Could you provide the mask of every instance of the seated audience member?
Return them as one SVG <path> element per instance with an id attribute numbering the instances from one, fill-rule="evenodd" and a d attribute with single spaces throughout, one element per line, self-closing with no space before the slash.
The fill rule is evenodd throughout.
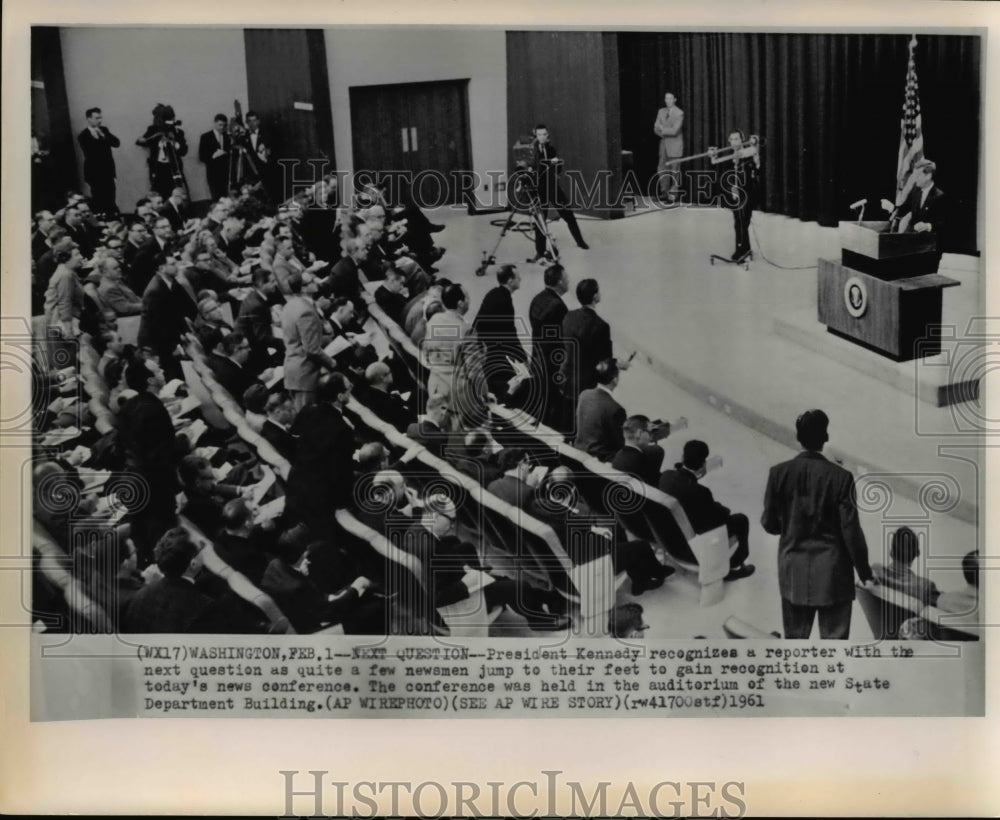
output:
<path id="1" fill-rule="evenodd" d="M 448 448 L 447 459 L 457 470 L 478 482 L 484 488 L 501 477 L 502 473 L 494 448 L 494 440 L 484 430 L 470 430 L 465 435 L 462 448 Z"/>
<path id="2" fill-rule="evenodd" d="M 258 381 L 257 376 L 246 367 L 250 354 L 250 344 L 240 332 L 233 332 L 223 338 L 217 349 L 207 357 L 207 362 L 218 382 L 234 399 L 238 400 L 242 398 L 247 389 Z"/>
<path id="3" fill-rule="evenodd" d="M 36 230 L 33 232 L 31 241 L 32 261 L 37 261 L 51 246 L 48 241 L 51 230 L 57 227 L 57 221 L 53 214 L 47 210 L 41 210 L 35 216 L 35 222 Z"/>
<path id="4" fill-rule="evenodd" d="M 231 631 L 219 607 L 213 599 L 197 589 L 193 581 L 202 567 L 198 549 L 185 529 L 177 527 L 169 530 L 158 540 L 154 551 L 155 563 L 163 577 L 151 581 L 135 594 L 125 613 L 125 632 L 138 634 L 151 633 L 214 633 Z"/>
<path id="5" fill-rule="evenodd" d="M 172 190 L 170 196 L 164 203 L 159 211 L 160 215 L 168 219 L 174 231 L 178 233 L 183 229 L 186 221 L 189 217 L 189 198 L 186 189 L 182 186 L 175 186 Z"/>
<path id="6" fill-rule="evenodd" d="M 376 303 L 395 324 L 402 326 L 404 319 L 404 311 L 408 301 L 406 293 L 405 281 L 402 273 L 393 267 L 388 267 L 385 271 L 385 277 L 383 283 L 375 290 L 374 295 Z"/>
<path id="7" fill-rule="evenodd" d="M 749 555 L 748 539 L 749 521 L 745 514 L 732 514 L 729 509 L 714 499 L 712 491 L 698 483 L 706 473 L 706 463 L 709 453 L 709 446 L 701 440 L 690 440 L 684 445 L 682 462 L 675 464 L 675 469 L 664 472 L 660 479 L 659 489 L 679 502 L 696 534 L 701 534 L 725 525 L 729 536 L 738 538 L 738 545 L 730 560 L 731 570 L 724 580 L 731 581 L 749 577 L 755 570 L 754 565 L 745 563 Z M 689 558 L 691 563 L 696 563 L 693 554 Z"/>
<path id="8" fill-rule="evenodd" d="M 519 509 L 527 511 L 533 500 L 537 481 L 532 474 L 532 462 L 526 450 L 514 447 L 505 449 L 499 453 L 498 464 L 503 475 L 487 484 L 487 491 Z"/>
<path id="9" fill-rule="evenodd" d="M 890 549 L 891 563 L 887 566 L 875 563 L 871 568 L 876 581 L 917 599 L 924 605 L 934 605 L 940 593 L 933 582 L 915 573 L 912 568 L 913 561 L 921 554 L 916 533 L 908 527 L 901 527 L 892 534 Z"/>
<path id="10" fill-rule="evenodd" d="M 375 473 L 389 468 L 389 452 L 385 446 L 378 442 L 366 442 L 355 454 L 356 472 L 359 476 Z"/>
<path id="11" fill-rule="evenodd" d="M 530 628 L 537 631 L 563 630 L 569 626 L 569 619 L 556 613 L 563 603 L 558 593 L 541 590 L 530 585 L 520 578 L 516 580 L 491 574 L 489 567 L 483 565 L 475 546 L 458 538 L 456 532 L 457 509 L 452 501 L 442 494 L 433 494 L 426 499 L 424 516 L 406 531 L 403 540 L 403 548 L 418 558 L 424 566 L 424 575 L 429 581 L 433 606 L 439 608 L 467 599 L 471 592 L 483 591 L 487 610 L 500 606 L 506 606 L 527 619 Z"/>
<path id="12" fill-rule="evenodd" d="M 252 431 L 260 434 L 266 419 L 266 412 L 267 404 L 270 394 L 266 386 L 261 381 L 255 381 L 244 392 L 240 402 L 245 412 L 245 418 Z"/>
<path id="13" fill-rule="evenodd" d="M 231 485 L 219 483 L 208 460 L 200 456 L 191 454 L 183 458 L 178 469 L 186 501 L 179 513 L 189 520 L 209 538 L 214 540 L 224 525 L 223 508 L 227 501 L 244 496 L 244 492 L 249 493 Z"/>
<path id="14" fill-rule="evenodd" d="M 386 363 L 380 361 L 371 363 L 365 370 L 365 378 L 368 388 L 362 398 L 365 405 L 377 416 L 401 432 L 405 431 L 410 424 L 416 421 L 416 415 L 402 398 L 397 391 L 392 390 L 393 376 L 391 369 Z"/>
<path id="15" fill-rule="evenodd" d="M 104 350 L 97 366 L 97 373 L 104 381 L 108 388 L 114 387 L 121 378 L 125 364 L 124 353 L 126 347 L 122 339 L 121 334 L 113 330 L 106 332 L 103 336 Z"/>
<path id="16" fill-rule="evenodd" d="M 189 244 L 187 252 L 190 256 L 191 270 L 191 278 L 199 289 L 210 288 L 221 292 L 250 281 L 250 274 L 243 275 L 238 264 L 230 259 L 219 247 L 214 234 L 207 230 L 202 230 L 194 240 Z"/>
<path id="17" fill-rule="evenodd" d="M 125 240 L 122 246 L 122 261 L 127 275 L 130 280 L 133 264 L 137 256 L 148 244 L 151 240 L 149 230 L 145 222 L 140 219 L 136 219 L 128 227 Z"/>
<path id="18" fill-rule="evenodd" d="M 428 304 L 432 302 L 440 303 L 444 288 L 452 283 L 442 278 L 430 284 L 423 290 L 415 290 L 411 284 L 409 288 L 412 295 L 405 308 L 403 321 L 401 325 L 405 334 L 413 340 L 418 325 L 425 326 L 426 322 L 425 310 Z M 420 341 L 414 340 L 416 345 Z M 421 340 L 423 335 L 421 331 Z"/>
<path id="19" fill-rule="evenodd" d="M 441 458 L 445 458 L 445 449 L 448 445 L 451 438 L 450 407 L 448 395 L 436 394 L 427 399 L 426 413 L 419 417 L 417 421 L 409 425 L 406 431 L 407 436 L 427 448 L 432 455 Z"/>
<path id="20" fill-rule="evenodd" d="M 610 637 L 628 639 L 635 639 L 644 637 L 645 630 L 649 629 L 649 625 L 644 622 L 642 606 L 632 601 L 615 607 L 610 613 L 608 629 Z"/>
<path id="21" fill-rule="evenodd" d="M 214 543 L 216 552 L 225 563 L 248 578 L 254 585 L 258 586 L 271 559 L 274 548 L 274 540 L 271 533 L 262 527 L 253 525 L 251 511 L 246 501 L 241 498 L 236 498 L 226 503 L 222 510 L 222 530 L 215 539 Z"/>
<path id="22" fill-rule="evenodd" d="M 612 359 L 597 364 L 597 386 L 582 391 L 579 396 L 576 414 L 577 431 L 574 446 L 603 461 L 610 461 L 624 446 L 623 426 L 626 419 L 626 410 L 613 398 L 613 392 L 619 382 L 619 369 L 616 362 Z"/>
<path id="23" fill-rule="evenodd" d="M 97 292 L 104 305 L 118 316 L 134 316 L 142 313 L 142 300 L 123 280 L 123 273 L 121 265 L 118 259 L 112 256 L 104 256 L 97 266 L 100 277 Z"/>
<path id="24" fill-rule="evenodd" d="M 674 573 L 674 568 L 660 564 L 648 540 L 627 540 L 623 531 L 613 520 L 598 518 L 581 497 L 570 470 L 562 465 L 552 470 L 539 486 L 535 499 L 528 510 L 529 514 L 553 528 L 574 564 L 586 563 L 609 551 L 615 572 L 625 571 L 631 580 L 631 594 L 636 596 L 661 586 L 666 578 Z"/>
<path id="25" fill-rule="evenodd" d="M 967 586 L 964 590 L 941 593 L 937 599 L 936 606 L 948 613 L 972 615 L 977 615 L 979 596 L 979 550 L 967 553 L 962 559 L 962 572 Z"/>
<path id="26" fill-rule="evenodd" d="M 221 229 L 217 234 L 217 241 L 219 249 L 236 265 L 242 264 L 247 246 L 243 235 L 245 228 L 245 220 L 236 216 L 229 216 L 224 218 Z"/>
<path id="27" fill-rule="evenodd" d="M 613 468 L 636 478 L 652 486 L 657 486 L 664 455 L 663 449 L 657 444 L 652 443 L 650 435 L 650 423 L 648 417 L 640 414 L 626 419 L 623 425 L 624 446 L 619 450 L 612 461 Z"/>
<path id="28" fill-rule="evenodd" d="M 260 434 L 264 439 L 270 443 L 281 456 L 290 461 L 295 457 L 297 438 L 290 432 L 295 419 L 296 413 L 293 402 L 289 394 L 284 389 L 268 394 L 265 408 L 266 418 L 261 427 Z"/>
<path id="29" fill-rule="evenodd" d="M 309 634 L 332 624 L 345 623 L 345 632 L 353 611 L 358 610 L 363 599 L 371 600 L 371 594 L 366 594 L 372 583 L 361 575 L 337 593 L 325 595 L 311 577 L 311 557 L 325 547 L 320 541 L 310 544 L 294 528 L 279 536 L 275 556 L 267 566 L 260 583 L 261 590 L 270 595 L 298 633 Z"/>

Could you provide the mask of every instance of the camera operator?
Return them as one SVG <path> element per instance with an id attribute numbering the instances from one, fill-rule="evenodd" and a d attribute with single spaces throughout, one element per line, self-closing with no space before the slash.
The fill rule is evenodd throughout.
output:
<path id="1" fill-rule="evenodd" d="M 536 176 L 537 192 L 543 216 L 549 207 L 554 208 L 559 217 L 565 221 L 570 232 L 578 247 L 585 250 L 589 248 L 583 238 L 573 213 L 569 208 L 569 199 L 559 183 L 559 177 L 563 162 L 558 156 L 556 148 L 549 140 L 550 136 L 547 127 L 543 124 L 537 124 L 534 131 L 532 168 Z M 536 256 L 532 261 L 536 262 L 542 259 L 546 253 L 545 238 L 537 225 L 534 236 Z"/>
<path id="2" fill-rule="evenodd" d="M 165 198 L 169 197 L 175 184 L 185 185 L 181 158 L 187 154 L 188 148 L 180 120 L 176 120 L 173 108 L 169 105 L 157 104 L 152 111 L 153 122 L 146 130 L 142 137 L 137 140 L 135 144 L 149 149 L 149 166 L 151 187 Z"/>

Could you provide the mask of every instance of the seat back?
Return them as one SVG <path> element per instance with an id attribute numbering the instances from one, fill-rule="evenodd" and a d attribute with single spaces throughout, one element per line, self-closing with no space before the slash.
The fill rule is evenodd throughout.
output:
<path id="1" fill-rule="evenodd" d="M 905 620 L 916 616 L 920 613 L 922 606 L 919 600 L 884 585 L 865 587 L 857 584 L 856 595 L 871 629 L 873 637 L 877 640 L 898 640 L 900 627 Z"/>

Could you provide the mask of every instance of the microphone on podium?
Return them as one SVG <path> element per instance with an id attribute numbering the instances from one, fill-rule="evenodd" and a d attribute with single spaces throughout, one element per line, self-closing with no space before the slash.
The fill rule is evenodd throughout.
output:
<path id="1" fill-rule="evenodd" d="M 864 214 L 864 208 L 867 203 L 867 198 L 863 198 L 853 203 L 849 206 L 850 210 L 859 210 L 857 224 L 860 225 Z"/>

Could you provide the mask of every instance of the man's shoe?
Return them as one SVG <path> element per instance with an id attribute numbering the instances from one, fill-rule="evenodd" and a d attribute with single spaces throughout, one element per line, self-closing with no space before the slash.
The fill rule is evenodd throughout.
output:
<path id="1" fill-rule="evenodd" d="M 646 579 L 637 579 L 632 581 L 631 592 L 632 596 L 638 596 L 647 591 L 661 587 L 664 582 L 664 577 L 654 577 Z"/>
<path id="2" fill-rule="evenodd" d="M 577 243 L 578 248 L 585 250 L 589 250 L 589 245 L 584 241 L 582 240 L 578 242 Z"/>
<path id="3" fill-rule="evenodd" d="M 441 224 L 430 224 L 428 230 L 432 233 L 437 233 L 445 229 L 445 225 Z"/>
<path id="4" fill-rule="evenodd" d="M 665 579 L 673 575 L 676 571 L 675 567 L 663 565 L 653 573 L 653 578 L 658 578 Z"/>
<path id="5" fill-rule="evenodd" d="M 724 578 L 725 581 L 734 581 L 749 577 L 755 573 L 755 566 L 751 564 L 744 564 L 739 567 L 732 568 L 728 574 Z"/>

